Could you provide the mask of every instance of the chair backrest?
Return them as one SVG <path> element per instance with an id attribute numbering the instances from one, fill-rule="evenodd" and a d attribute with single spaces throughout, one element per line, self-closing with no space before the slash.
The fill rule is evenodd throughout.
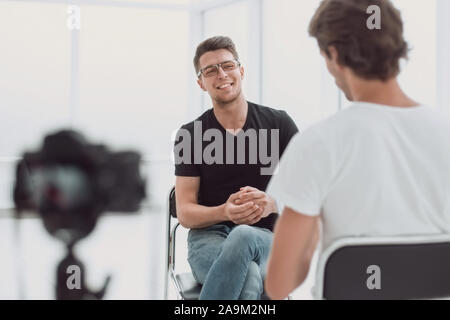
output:
<path id="1" fill-rule="evenodd" d="M 175 191 L 175 187 L 172 187 L 171 191 L 170 189 L 169 198 L 168 209 L 170 214 L 173 218 L 177 218 L 176 205 Z"/>
<path id="2" fill-rule="evenodd" d="M 172 187 L 169 192 L 167 199 L 167 209 L 168 213 L 167 218 L 166 237 L 167 241 L 166 254 L 166 273 L 164 283 L 164 296 L 166 300 L 168 297 L 168 280 L 173 274 L 175 266 L 175 233 L 178 226 L 178 221 L 172 229 L 172 218 L 177 218 L 176 208 L 175 193 L 175 187 Z"/>
<path id="3" fill-rule="evenodd" d="M 316 288 L 316 298 L 323 299 L 417 299 L 450 298 L 450 235 L 437 235 L 433 236 L 382 238 L 348 238 L 339 240 L 334 243 L 322 253 L 318 263 Z"/>

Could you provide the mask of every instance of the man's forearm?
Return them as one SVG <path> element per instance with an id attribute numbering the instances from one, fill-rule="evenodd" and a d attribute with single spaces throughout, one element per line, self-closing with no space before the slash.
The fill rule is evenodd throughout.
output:
<path id="1" fill-rule="evenodd" d="M 181 212 L 178 214 L 178 218 L 181 224 L 186 228 L 192 229 L 195 228 L 204 228 L 218 223 L 227 220 L 224 211 L 225 204 L 219 206 L 209 207 L 197 204 L 184 204 L 180 209 Z"/>

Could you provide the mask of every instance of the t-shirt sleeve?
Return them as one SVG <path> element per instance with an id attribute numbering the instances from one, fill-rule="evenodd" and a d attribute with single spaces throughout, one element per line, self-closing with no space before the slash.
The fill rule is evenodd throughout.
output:
<path id="1" fill-rule="evenodd" d="M 175 138 L 174 149 L 175 176 L 182 176 L 195 177 L 200 176 L 200 165 L 194 163 L 194 143 L 193 139 L 194 135 L 190 129 L 189 131 L 187 127 L 183 127 L 178 130 Z"/>
<path id="2" fill-rule="evenodd" d="M 282 111 L 282 114 L 280 126 L 280 156 L 284 152 L 286 148 L 293 136 L 299 132 L 299 130 L 297 126 L 293 120 L 287 113 L 286 111 Z"/>
<path id="3" fill-rule="evenodd" d="M 300 213 L 311 216 L 316 216 L 320 214 L 323 203 L 328 191 L 333 175 L 333 170 L 331 152 L 318 132 L 307 130 L 302 135 L 298 134 L 293 138 L 280 162 L 277 170 L 273 176 L 268 186 L 267 193 L 275 199 L 294 210 Z"/>

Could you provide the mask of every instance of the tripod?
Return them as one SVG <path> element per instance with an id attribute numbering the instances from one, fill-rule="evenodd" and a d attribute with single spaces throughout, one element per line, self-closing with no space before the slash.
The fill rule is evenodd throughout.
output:
<path id="1" fill-rule="evenodd" d="M 91 291 L 86 285 L 85 280 L 85 268 L 82 262 L 75 257 L 73 250 L 75 243 L 66 244 L 67 254 L 59 264 L 57 270 L 56 300 L 98 300 L 102 299 L 105 293 L 111 279 L 111 276 L 107 276 L 102 289 L 96 292 Z"/>

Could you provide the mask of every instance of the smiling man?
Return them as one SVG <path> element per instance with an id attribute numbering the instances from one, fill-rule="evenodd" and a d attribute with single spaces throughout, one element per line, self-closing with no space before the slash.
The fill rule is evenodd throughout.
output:
<path id="1" fill-rule="evenodd" d="M 197 48 L 194 63 L 200 88 L 208 93 L 214 106 L 194 121 L 182 126 L 177 135 L 174 151 L 175 155 L 176 195 L 177 211 L 180 224 L 190 229 L 188 239 L 188 260 L 195 278 L 203 285 L 200 299 L 260 299 L 263 289 L 264 270 L 272 240 L 272 231 L 278 210 L 275 201 L 266 194 L 265 190 L 272 173 L 267 167 L 274 167 L 274 163 L 269 163 L 267 155 L 276 155 L 272 162 L 278 160 L 292 136 L 299 131 L 286 112 L 262 106 L 246 101 L 242 91 L 242 82 L 245 73 L 232 40 L 227 37 L 213 37 L 202 42 Z"/>

